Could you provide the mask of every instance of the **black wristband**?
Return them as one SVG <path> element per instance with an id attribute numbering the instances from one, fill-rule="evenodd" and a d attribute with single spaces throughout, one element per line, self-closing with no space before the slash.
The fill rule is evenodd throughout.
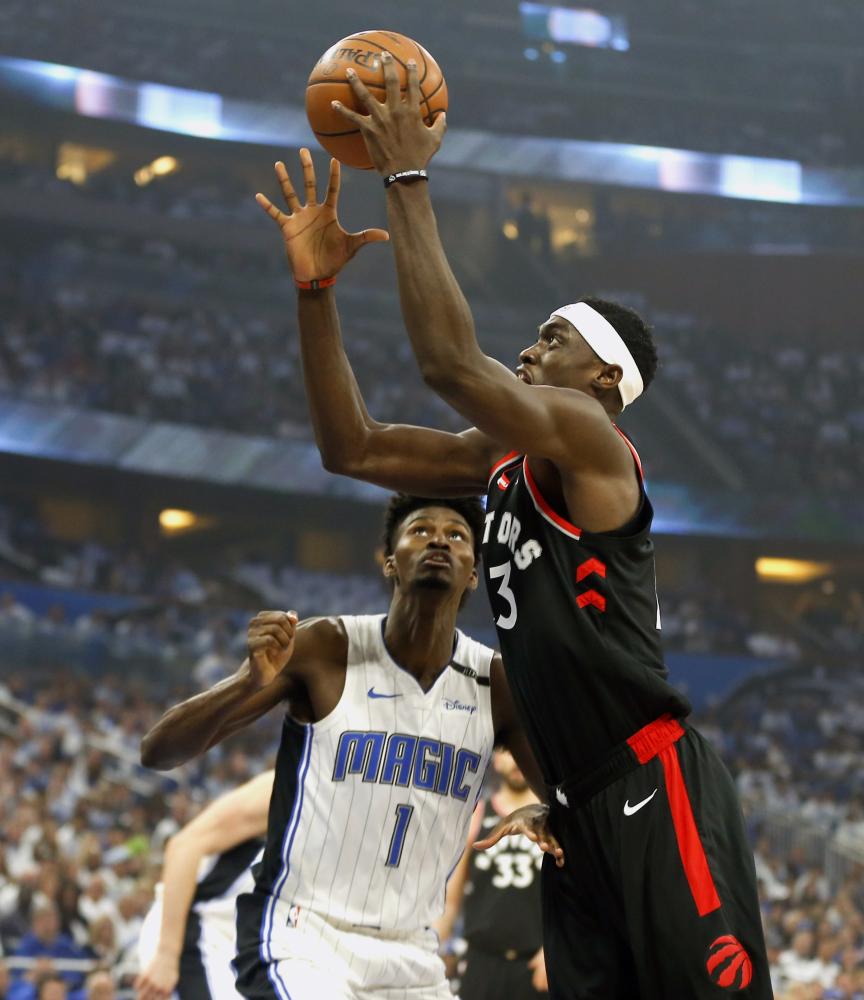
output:
<path id="1" fill-rule="evenodd" d="M 383 181 L 385 188 L 389 188 L 393 184 L 399 182 L 411 182 L 419 180 L 428 181 L 428 172 L 424 169 L 411 169 L 409 170 L 398 171 L 384 177 Z"/>

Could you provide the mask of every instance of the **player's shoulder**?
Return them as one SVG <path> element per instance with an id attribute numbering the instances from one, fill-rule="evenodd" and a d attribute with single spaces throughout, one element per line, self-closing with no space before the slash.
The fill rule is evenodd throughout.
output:
<path id="1" fill-rule="evenodd" d="M 344 663 L 347 656 L 348 642 L 348 632 L 344 622 L 340 616 L 321 616 L 304 619 L 300 624 L 297 631 L 297 639 L 298 651 L 302 650 L 305 655 L 311 656 L 320 661 Z"/>
<path id="2" fill-rule="evenodd" d="M 458 640 L 453 657 L 468 662 L 477 672 L 481 676 L 488 677 L 492 661 L 497 654 L 494 649 L 459 629 L 458 634 Z"/>

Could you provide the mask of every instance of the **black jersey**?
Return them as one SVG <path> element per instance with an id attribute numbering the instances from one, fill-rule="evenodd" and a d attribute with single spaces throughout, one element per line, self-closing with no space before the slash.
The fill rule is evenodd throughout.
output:
<path id="1" fill-rule="evenodd" d="M 503 838 L 489 850 L 472 852 L 463 906 L 464 922 L 463 935 L 469 946 L 491 954 L 509 957 L 532 957 L 542 945 L 542 922 L 540 892 L 540 871 L 544 855 L 539 847 L 526 837 L 521 835 Z M 501 818 L 488 802 L 483 808 L 483 815 L 478 839 L 488 835 Z"/>
<path id="2" fill-rule="evenodd" d="M 184 951 L 198 951 L 200 941 L 202 920 L 211 919 L 224 920 L 226 905 L 229 919 L 228 926 L 233 927 L 234 922 L 233 913 L 235 897 L 241 892 L 251 890 L 253 883 L 252 864 L 261 855 L 264 845 L 264 838 L 252 838 L 212 858 L 210 865 L 199 878 L 187 919 L 184 941 Z"/>
<path id="3" fill-rule="evenodd" d="M 649 535 L 653 512 L 643 488 L 640 512 L 626 534 L 582 532 L 546 502 L 531 476 L 530 460 L 513 452 L 494 465 L 489 486 L 483 548 L 485 574 L 504 663 L 513 695 L 546 781 L 552 786 L 578 776 L 650 721 L 668 712 L 679 718 L 690 712 L 690 704 L 668 681 L 660 641 L 660 615 L 656 592 L 653 543 Z M 632 451 L 641 481 L 639 458 L 626 436 L 619 432 Z"/>

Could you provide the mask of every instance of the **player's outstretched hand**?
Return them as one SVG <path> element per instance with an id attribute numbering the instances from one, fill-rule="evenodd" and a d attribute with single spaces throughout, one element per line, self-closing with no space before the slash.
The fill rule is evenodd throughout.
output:
<path id="1" fill-rule="evenodd" d="M 261 611 L 250 622 L 247 633 L 248 660 L 250 672 L 258 687 L 264 687 L 271 683 L 289 662 L 293 651 L 298 618 L 296 611 Z"/>
<path id="2" fill-rule="evenodd" d="M 564 866 L 564 852 L 557 840 L 551 832 L 548 822 L 549 812 L 548 806 L 540 804 L 531 804 L 516 810 L 498 822 L 487 837 L 474 843 L 473 847 L 478 850 L 487 850 L 505 836 L 523 835 L 539 845 L 542 850 L 554 857 L 557 868 Z"/>
<path id="3" fill-rule="evenodd" d="M 346 70 L 349 84 L 358 103 L 368 111 L 366 115 L 358 114 L 337 101 L 333 102 L 333 108 L 361 131 L 370 156 L 376 169 L 385 176 L 401 170 L 424 168 L 440 147 L 446 128 L 446 115 L 440 112 L 430 126 L 425 123 L 421 109 L 421 93 L 416 62 L 410 59 L 407 65 L 407 92 L 403 100 L 398 76 L 391 53 L 385 52 L 381 56 L 385 86 L 385 101 L 381 102 L 372 95 L 353 69 Z"/>
<path id="4" fill-rule="evenodd" d="M 135 980 L 134 987 L 136 994 L 136 1000 L 167 1000 L 173 993 L 179 978 L 179 964 L 178 959 L 163 955 L 158 950 L 155 956 L 146 968 L 142 970 Z"/>
<path id="5" fill-rule="evenodd" d="M 281 211 L 264 194 L 256 193 L 256 201 L 280 228 L 293 278 L 298 282 L 310 282 L 334 277 L 364 244 L 389 240 L 388 232 L 380 229 L 371 229 L 351 234 L 342 229 L 337 217 L 337 206 L 340 183 L 340 166 L 337 160 L 331 159 L 328 189 L 324 203 L 318 203 L 314 166 L 309 149 L 303 148 L 300 153 L 306 199 L 303 205 L 295 191 L 283 162 L 276 162 L 275 169 L 288 212 Z"/>

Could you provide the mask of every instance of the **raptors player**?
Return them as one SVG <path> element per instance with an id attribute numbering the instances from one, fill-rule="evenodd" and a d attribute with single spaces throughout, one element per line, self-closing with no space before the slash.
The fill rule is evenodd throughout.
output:
<path id="1" fill-rule="evenodd" d="M 684 721 L 691 706 L 668 681 L 660 639 L 651 526 L 653 513 L 634 448 L 614 422 L 616 416 L 645 390 L 656 370 L 656 349 L 646 324 L 628 308 L 591 298 L 559 307 L 539 326 L 536 342 L 521 353 L 516 376 L 480 350 L 470 310 L 450 269 L 439 238 L 425 168 L 444 136 L 443 114 L 430 128 L 422 121 L 417 67 L 408 65 L 408 88 L 403 98 L 392 60 L 384 53 L 385 102 L 378 102 L 349 69 L 349 81 L 367 116 L 337 105 L 364 137 L 374 164 L 384 177 L 403 316 L 424 380 L 475 426 L 459 435 L 377 422 L 368 414 L 343 350 L 333 285 L 338 272 L 362 244 L 382 238 L 378 232 L 349 235 L 335 221 L 340 169 L 333 162 L 326 202 L 317 205 L 313 165 L 307 150 L 301 151 L 307 203 L 301 204 L 281 163 L 276 168 L 289 212 L 282 212 L 260 194 L 257 200 L 279 226 L 298 291 L 298 306 L 304 373 L 319 448 L 327 468 L 382 485 L 440 496 L 489 492 L 483 547 L 486 575 L 507 677 L 550 793 L 552 826 L 569 860 L 560 872 L 546 860 L 543 871 L 544 943 L 551 994 L 561 999 L 655 1000 L 711 998 L 731 990 L 761 1000 L 772 996 L 753 863 L 734 783 L 708 742 Z"/>
<path id="2" fill-rule="evenodd" d="M 529 774 L 537 772 L 514 713 L 499 656 L 455 629 L 456 614 L 467 593 L 475 588 L 483 511 L 478 500 L 435 501 L 397 495 L 386 515 L 384 575 L 394 587 L 388 615 L 313 619 L 298 624 L 294 613 L 266 612 L 255 617 L 249 630 L 249 657 L 235 676 L 170 710 L 144 740 L 141 760 L 151 766 L 170 768 L 204 750 L 283 702 L 289 703 L 277 760 L 266 847 L 254 890 L 238 900 L 237 988 L 245 997 L 290 1000 L 360 1000 L 373 994 L 430 1000 L 450 998 L 431 923 L 443 909 L 445 881 L 460 857 L 492 747 L 498 741 L 508 746 Z"/>

